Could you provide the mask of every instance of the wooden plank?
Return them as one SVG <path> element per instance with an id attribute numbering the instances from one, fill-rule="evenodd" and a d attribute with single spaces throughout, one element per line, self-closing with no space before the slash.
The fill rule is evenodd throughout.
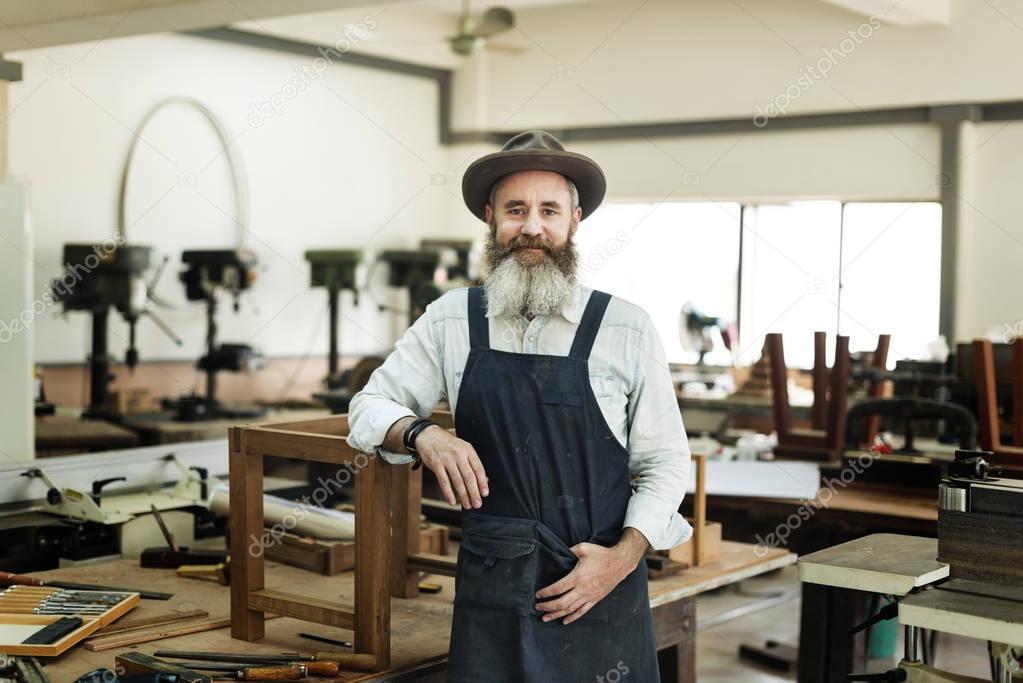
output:
<path id="1" fill-rule="evenodd" d="M 197 609 L 177 612 L 168 612 L 147 617 L 117 621 L 95 632 L 94 637 L 106 636 L 137 629 L 181 621 L 193 618 L 209 616 L 205 610 Z"/>
<path id="2" fill-rule="evenodd" d="M 388 571 L 392 525 L 390 516 L 392 467 L 378 458 L 373 458 L 356 475 L 356 539 L 354 653 L 376 656 L 376 665 L 381 667 L 389 665 L 390 635 L 390 578 Z"/>
<path id="3" fill-rule="evenodd" d="M 248 452 L 299 460 L 340 464 L 352 463 L 358 455 L 366 456 L 347 445 L 344 436 L 307 433 L 265 428 L 246 428 Z"/>
<path id="4" fill-rule="evenodd" d="M 696 489 L 694 503 L 694 528 L 692 541 L 693 545 L 692 551 L 693 565 L 701 565 L 705 558 L 704 538 L 706 531 L 705 527 L 706 523 L 706 457 L 703 453 L 692 456 L 696 464 Z"/>
<path id="5" fill-rule="evenodd" d="M 162 639 L 224 628 L 232 625 L 232 617 L 221 617 L 150 631 L 125 633 L 102 638 L 95 638 L 85 643 L 85 648 L 90 651 L 97 652 L 126 647 Z M 276 615 L 268 615 L 266 619 L 272 619 Z"/>
<path id="6" fill-rule="evenodd" d="M 781 333 L 770 333 L 766 335 L 765 345 L 770 361 L 770 374 L 772 394 L 772 404 L 775 427 L 780 443 L 785 439 L 792 426 L 791 410 L 787 392 L 787 370 L 784 357 L 783 340 Z"/>
<path id="7" fill-rule="evenodd" d="M 410 570 L 420 571 L 432 574 L 447 576 L 455 576 L 456 558 L 454 557 L 429 553 L 419 553 L 408 556 L 408 566 Z"/>
<path id="8" fill-rule="evenodd" d="M 830 393 L 827 435 L 824 446 L 833 460 L 840 457 L 844 444 L 847 408 L 850 364 L 849 343 L 849 336 L 839 335 L 836 339 L 836 345 L 835 358 L 830 377 Z"/>
<path id="9" fill-rule="evenodd" d="M 826 352 L 827 332 L 817 331 L 814 334 L 814 359 L 812 375 L 813 402 L 811 410 L 811 425 L 813 429 L 825 430 L 828 422 L 828 370 L 826 360 Z"/>
<path id="10" fill-rule="evenodd" d="M 997 409 L 997 402 L 993 355 L 992 343 L 986 339 L 972 341 L 975 378 L 978 400 L 979 439 L 981 449 L 989 451 L 996 451 L 1000 449 L 1000 436 Z"/>
<path id="11" fill-rule="evenodd" d="M 261 612 L 271 612 L 282 616 L 286 616 L 335 627 L 350 629 L 354 628 L 353 609 L 352 605 L 280 591 L 263 589 L 249 593 L 248 604 L 251 609 Z"/>
<path id="12" fill-rule="evenodd" d="M 678 575 L 650 582 L 651 607 L 685 598 L 747 578 L 796 563 L 796 555 L 783 548 L 762 549 L 751 544 L 723 541 L 721 545 L 721 560 L 696 567 L 692 567 Z"/>
<path id="13" fill-rule="evenodd" d="M 262 540 L 263 528 L 263 456 L 258 454 L 250 454 L 247 448 L 248 430 L 234 426 L 229 432 L 230 463 L 229 474 L 231 495 L 230 526 L 230 554 L 232 571 L 231 590 L 232 637 L 249 641 L 262 639 L 265 634 L 263 613 L 250 608 L 248 594 L 264 588 L 264 564 Z"/>
<path id="14" fill-rule="evenodd" d="M 871 367 L 878 372 L 885 372 L 887 368 L 887 359 L 889 351 L 891 335 L 887 334 L 878 335 L 878 343 L 872 356 Z M 868 448 L 873 444 L 880 427 L 880 415 L 873 415 L 865 419 L 864 442 Z M 886 380 L 879 379 L 871 382 L 868 391 L 869 398 L 880 398 L 885 395 L 886 389 L 889 384 Z"/>
<path id="15" fill-rule="evenodd" d="M 390 594 L 395 597 L 412 598 L 418 596 L 418 579 L 415 571 L 409 571 L 407 557 L 420 552 L 420 536 L 419 532 L 421 489 L 422 482 L 421 469 L 413 471 L 408 467 L 395 467 L 392 472 L 392 499 L 390 507 L 392 518 L 390 577 Z"/>
<path id="16" fill-rule="evenodd" d="M 248 425 L 249 429 L 270 429 L 278 431 L 286 431 L 317 434 L 322 435 L 346 435 L 349 431 L 348 416 L 343 414 L 319 418 L 286 422 L 264 423 Z"/>

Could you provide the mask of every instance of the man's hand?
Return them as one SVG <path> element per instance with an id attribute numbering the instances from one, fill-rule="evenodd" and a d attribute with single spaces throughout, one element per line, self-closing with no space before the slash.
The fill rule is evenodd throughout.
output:
<path id="1" fill-rule="evenodd" d="M 433 472 L 448 503 L 456 506 L 456 495 L 464 508 L 481 508 L 482 498 L 489 495 L 488 479 L 480 459 L 471 444 L 458 438 L 439 426 L 433 425 L 423 430 L 417 437 L 415 446 L 425 466 Z"/>
<path id="2" fill-rule="evenodd" d="M 643 557 L 649 545 L 646 539 L 638 530 L 631 528 L 626 528 L 619 543 L 610 548 L 590 543 L 580 543 L 570 549 L 580 559 L 573 570 L 560 580 L 542 589 L 535 594 L 536 599 L 559 597 L 535 604 L 536 609 L 546 613 L 542 619 L 546 622 L 563 618 L 566 625 L 586 614 L 594 605 L 606 596 L 633 571 Z"/>

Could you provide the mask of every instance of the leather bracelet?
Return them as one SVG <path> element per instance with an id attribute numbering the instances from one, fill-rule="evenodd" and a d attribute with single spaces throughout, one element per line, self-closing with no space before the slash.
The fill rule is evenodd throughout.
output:
<path id="1" fill-rule="evenodd" d="M 415 470 L 421 463 L 421 459 L 415 445 L 416 439 L 421 432 L 428 427 L 437 424 L 428 418 L 418 418 L 411 423 L 406 429 L 403 435 L 403 444 L 408 452 L 413 455 L 416 461 L 413 467 Z"/>

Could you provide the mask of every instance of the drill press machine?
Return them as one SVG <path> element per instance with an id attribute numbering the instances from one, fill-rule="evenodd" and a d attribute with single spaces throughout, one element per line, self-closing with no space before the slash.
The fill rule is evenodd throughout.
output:
<path id="1" fill-rule="evenodd" d="M 226 249 L 222 250 L 189 250 L 182 253 L 182 260 L 187 269 L 179 275 L 189 301 L 203 301 L 206 305 L 207 330 L 206 339 L 206 354 L 197 362 L 197 367 L 206 373 L 206 397 L 193 394 L 174 400 L 164 400 L 165 407 L 176 410 L 176 419 L 184 421 L 208 420 L 223 417 L 258 417 L 266 411 L 256 406 L 226 406 L 217 400 L 217 373 L 221 371 L 250 372 L 259 369 L 262 364 L 262 355 L 248 344 L 222 343 L 217 342 L 216 314 L 219 294 L 223 291 L 232 296 L 235 313 L 239 310 L 239 296 L 255 282 L 257 260 L 254 253 L 246 249 Z"/>

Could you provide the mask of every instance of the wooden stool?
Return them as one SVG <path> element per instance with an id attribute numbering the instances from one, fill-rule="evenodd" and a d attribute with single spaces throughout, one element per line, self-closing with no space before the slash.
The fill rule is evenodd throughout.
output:
<path id="1" fill-rule="evenodd" d="M 981 449 L 994 453 L 993 462 L 1018 474 L 1023 472 L 1023 338 L 1016 338 L 1012 344 L 1013 361 L 1011 378 L 1013 411 L 1011 444 L 1002 444 L 997 401 L 993 348 L 990 340 L 976 340 L 972 342 L 974 371 L 978 398 L 979 436 Z"/>
<path id="2" fill-rule="evenodd" d="M 232 427 L 229 431 L 230 479 L 231 634 L 234 638 L 251 641 L 264 638 L 264 616 L 267 612 L 355 631 L 353 654 L 321 653 L 324 659 L 334 654 L 344 668 L 371 670 L 387 666 L 390 658 L 390 597 L 414 597 L 418 592 L 418 570 L 454 576 L 456 558 L 419 554 L 419 524 L 422 470 L 412 471 L 408 465 L 389 465 L 377 456 L 356 451 L 347 445 L 345 437 L 349 430 L 347 414 L 305 421 Z M 344 467 L 355 482 L 355 605 L 345 604 L 264 588 L 263 457 L 272 456 L 333 464 Z M 450 414 L 434 414 L 433 420 L 446 428 L 452 427 Z M 255 544 L 261 549 L 258 553 L 249 550 Z"/>
<path id="3" fill-rule="evenodd" d="M 815 364 L 813 373 L 814 393 L 814 405 L 811 415 L 812 429 L 792 428 L 792 418 L 787 389 L 788 372 L 785 362 L 782 335 L 774 332 L 766 335 L 765 347 L 770 357 L 773 413 L 778 442 L 775 453 L 782 457 L 839 462 L 844 447 L 845 415 L 848 396 L 849 358 L 849 336 L 838 336 L 836 342 L 835 361 L 829 376 L 824 359 L 824 345 L 827 333 L 817 332 L 815 336 Z"/>

